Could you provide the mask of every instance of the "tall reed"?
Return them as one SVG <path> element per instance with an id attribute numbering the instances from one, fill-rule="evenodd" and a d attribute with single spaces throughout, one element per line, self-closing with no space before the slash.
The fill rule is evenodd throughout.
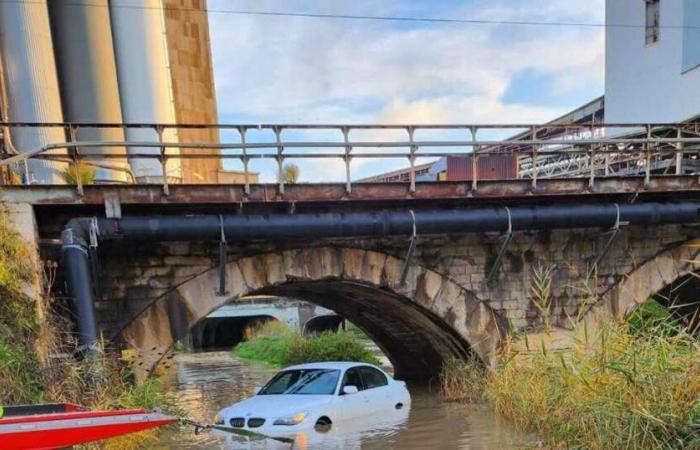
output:
<path id="1" fill-rule="evenodd" d="M 490 375 L 486 389 L 488 397 L 497 411 L 521 429 L 540 433 L 549 445 L 556 447 L 605 449 L 700 448 L 700 342 L 685 330 L 673 323 L 675 333 L 668 333 L 670 324 L 656 318 L 640 326 L 630 327 L 628 323 L 605 324 L 595 336 L 576 342 L 574 348 L 566 352 L 541 351 L 512 358 Z"/>

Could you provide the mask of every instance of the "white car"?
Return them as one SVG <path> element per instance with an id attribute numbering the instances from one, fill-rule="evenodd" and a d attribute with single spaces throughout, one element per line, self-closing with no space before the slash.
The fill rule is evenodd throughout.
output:
<path id="1" fill-rule="evenodd" d="M 323 426 L 375 413 L 410 407 L 410 395 L 404 382 L 395 380 L 377 367 L 369 364 L 353 362 L 325 362 L 291 366 L 280 371 L 252 397 L 221 410 L 215 418 L 215 424 L 224 427 L 253 432 L 272 437 L 290 435 L 319 425 Z"/>

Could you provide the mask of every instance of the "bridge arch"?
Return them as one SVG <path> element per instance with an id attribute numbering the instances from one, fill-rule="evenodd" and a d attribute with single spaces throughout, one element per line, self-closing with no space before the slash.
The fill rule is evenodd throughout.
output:
<path id="1" fill-rule="evenodd" d="M 303 324 L 301 328 L 303 334 L 310 335 L 321 333 L 325 331 L 335 331 L 339 330 L 343 322 L 343 318 L 336 314 L 325 314 L 312 317 Z"/>
<path id="2" fill-rule="evenodd" d="M 693 273 L 700 269 L 700 239 L 693 239 L 663 251 L 636 267 L 623 277 L 604 297 L 601 305 L 604 311 L 619 319 L 625 319 L 641 305 L 654 296 L 680 281 L 689 277 L 693 277 Z"/>
<path id="3" fill-rule="evenodd" d="M 217 292 L 219 277 L 218 270 L 212 268 L 180 285 L 141 312 L 122 330 L 121 338 L 127 345 L 141 350 L 142 368 L 150 370 L 175 343 L 176 334 L 171 312 L 174 308 L 179 310 L 177 321 L 184 322 L 190 328 L 213 311 L 230 302 L 249 295 L 274 295 L 298 298 L 334 310 L 363 329 L 388 356 L 395 368 L 397 376 L 406 379 L 424 379 L 434 377 L 447 357 L 463 357 L 473 350 L 486 364 L 493 364 L 496 352 L 508 324 L 483 301 L 445 275 L 415 264 L 410 265 L 405 283 L 400 282 L 403 260 L 383 253 L 354 248 L 318 247 L 288 250 L 244 257 L 230 262 L 226 266 L 228 293 L 220 296 Z"/>

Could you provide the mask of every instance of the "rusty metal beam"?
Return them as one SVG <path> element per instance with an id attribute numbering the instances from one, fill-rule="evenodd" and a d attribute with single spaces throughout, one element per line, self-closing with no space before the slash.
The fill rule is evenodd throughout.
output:
<path id="1" fill-rule="evenodd" d="M 571 197 L 593 197 L 601 195 L 655 194 L 672 198 L 680 193 L 700 195 L 700 186 L 695 175 L 653 176 L 646 186 L 643 177 L 614 177 L 598 179 L 593 189 L 589 189 L 587 178 L 562 179 L 541 179 L 533 190 L 529 179 L 499 180 L 485 180 L 480 182 L 478 190 L 473 190 L 471 181 L 459 182 L 417 182 L 415 192 L 411 192 L 409 183 L 356 183 L 348 194 L 345 183 L 307 184 L 286 185 L 284 195 L 280 192 L 277 184 L 250 184 L 250 192 L 246 193 L 245 185 L 187 185 L 181 184 L 169 185 L 170 193 L 168 197 L 162 196 L 162 185 L 85 185 L 83 196 L 78 195 L 73 186 L 57 185 L 38 185 L 4 186 L 0 194 L 0 201 L 11 202 L 22 202 L 37 205 L 104 205 L 106 201 L 118 201 L 120 205 L 159 205 L 274 204 L 294 203 L 298 205 L 332 203 L 358 204 L 380 201 L 393 201 L 404 202 L 450 200 L 464 204 L 495 200 L 523 199 L 548 201 L 554 198 Z"/>

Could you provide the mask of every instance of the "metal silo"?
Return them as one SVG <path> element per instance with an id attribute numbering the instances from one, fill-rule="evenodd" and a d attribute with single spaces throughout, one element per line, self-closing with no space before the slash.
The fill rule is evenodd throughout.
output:
<path id="1" fill-rule="evenodd" d="M 108 0 L 52 0 L 49 4 L 49 10 L 65 120 L 71 122 L 106 123 L 121 123 L 122 119 L 110 20 Z M 90 160 L 104 166 L 113 166 L 118 170 L 110 170 L 103 167 L 96 170 L 95 182 L 127 182 L 127 174 L 124 169 L 129 166 L 125 159 L 107 158 Z M 93 128 L 81 127 L 76 130 L 77 139 L 83 141 L 124 141 L 124 131 L 120 128 Z M 126 155 L 123 147 L 100 147 L 87 149 L 86 151 Z"/>
<path id="2" fill-rule="evenodd" d="M 2 55 L 8 107 L 6 112 L 10 121 L 19 122 L 62 122 L 63 119 L 46 1 L 35 1 L 29 2 L 0 2 L 0 51 Z M 16 128 L 11 129 L 11 137 L 15 147 L 19 152 L 37 149 L 47 144 L 66 141 L 62 128 Z M 48 184 L 62 182 L 57 172 L 65 167 L 65 163 L 37 160 L 30 160 L 27 164 L 27 171 L 22 171 L 26 182 Z"/>
<path id="3" fill-rule="evenodd" d="M 125 122 L 156 123 L 176 123 L 176 119 L 171 76 L 169 65 L 163 6 L 160 0 L 111 0 L 110 5 L 114 45 L 123 118 Z M 162 167 L 158 160 L 149 158 L 130 158 L 131 166 L 137 179 L 141 182 L 158 182 L 162 180 Z M 153 129 L 126 129 L 127 140 L 135 141 L 157 141 L 157 134 Z M 181 179 L 180 160 L 170 159 L 166 165 L 167 175 L 172 182 Z M 164 142 L 178 142 L 177 129 L 166 129 L 163 134 Z M 153 148 L 129 148 L 128 153 L 145 153 L 158 154 L 160 150 Z M 170 148 L 168 154 L 179 154 L 179 149 Z"/>

